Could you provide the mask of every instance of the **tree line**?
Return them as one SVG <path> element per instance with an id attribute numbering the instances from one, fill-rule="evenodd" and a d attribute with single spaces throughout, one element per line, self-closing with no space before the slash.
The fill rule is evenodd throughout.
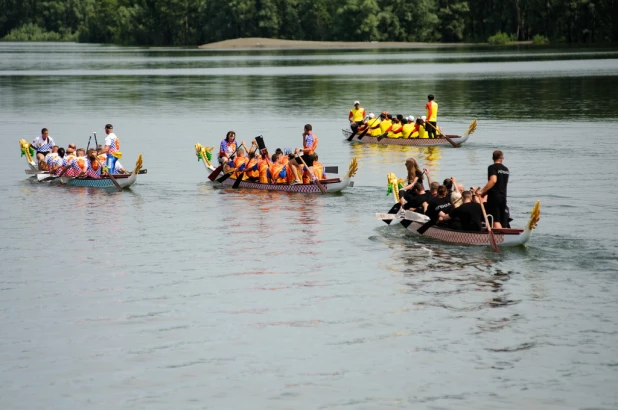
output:
<path id="1" fill-rule="evenodd" d="M 618 0 L 45 0 L 44 0 L 0 0 L 0 38 L 7 40 L 64 40 L 84 42 L 155 46 L 194 45 L 242 37 L 261 37 L 298 40 L 335 41 L 480 42 L 484 42 L 498 33 L 513 41 L 523 41 L 537 38 L 566 43 L 618 43 Z"/>

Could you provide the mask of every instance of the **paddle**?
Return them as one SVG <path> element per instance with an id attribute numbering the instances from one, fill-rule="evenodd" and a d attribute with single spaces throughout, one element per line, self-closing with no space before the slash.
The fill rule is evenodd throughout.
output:
<path id="1" fill-rule="evenodd" d="M 235 171 L 232 171 L 225 174 L 221 177 L 217 179 L 217 182 L 221 183 L 228 179 L 233 173 Z M 240 143 L 242 144 L 238 144 L 236 149 L 232 155 L 231 154 L 230 159 L 234 157 L 234 156 L 241 147 L 244 146 L 244 141 Z M 223 168 L 223 164 L 219 166 L 222 168 Z M 212 173 L 210 177 L 209 175 L 209 179 L 212 175 Z M 214 178 L 210 179 L 213 180 Z"/>
<path id="2" fill-rule="evenodd" d="M 461 145 L 455 142 L 449 137 L 444 134 L 430 123 L 430 122 L 427 121 L 424 123 L 430 125 L 433 129 L 437 131 L 440 136 L 444 138 L 452 145 L 457 148 L 461 147 Z"/>
<path id="3" fill-rule="evenodd" d="M 247 169 L 246 165 L 245 167 L 241 173 L 239 175 L 235 181 L 232 187 L 234 189 L 238 189 L 240 184 L 241 183 L 243 179 L 245 174 L 245 170 Z M 257 150 L 257 145 L 252 152 L 254 155 Z M 247 162 L 247 166 L 248 164 L 250 162 Z"/>
<path id="4" fill-rule="evenodd" d="M 223 164 L 221 164 L 207 177 L 212 181 L 214 181 L 222 170 L 223 168 Z M 232 154 L 232 157 L 236 152 L 236 151 Z M 239 147 L 239 145 L 237 145 L 237 150 Z"/>
<path id="5" fill-rule="evenodd" d="M 112 182 L 116 187 L 119 191 L 122 191 L 122 188 L 118 182 L 112 174 L 113 170 L 108 170 L 108 175 Z M 93 132 L 94 137 L 95 139 L 95 143 L 98 149 L 98 143 L 97 139 L 96 132 Z M 102 168 L 103 170 L 104 166 L 101 163 L 97 155 L 96 159 L 99 164 Z M 106 154 L 109 155 L 111 154 Z M 98 150 L 97 151 L 98 154 Z"/>
<path id="6" fill-rule="evenodd" d="M 296 157 L 299 158 L 303 164 L 307 169 L 307 170 L 310 175 L 313 182 L 315 182 L 318 187 L 322 193 L 322 194 L 326 194 L 328 193 L 326 189 L 319 181 L 315 176 L 312 171 L 307 165 L 300 155 Z"/>
<path id="7" fill-rule="evenodd" d="M 490 243 L 492 248 L 495 252 L 500 253 L 495 237 L 494 233 L 490 224 L 489 223 L 486 211 L 483 204 L 481 195 L 477 192 L 476 195 L 478 197 L 481 207 L 485 222 L 487 230 L 489 234 L 490 238 Z"/>

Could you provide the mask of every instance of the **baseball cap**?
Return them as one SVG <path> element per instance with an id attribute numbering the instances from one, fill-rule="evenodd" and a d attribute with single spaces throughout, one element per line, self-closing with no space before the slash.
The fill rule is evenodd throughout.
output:
<path id="1" fill-rule="evenodd" d="M 355 105 L 360 104 L 360 102 L 359 101 L 355 101 L 354 104 Z"/>
<path id="2" fill-rule="evenodd" d="M 408 122 L 409 121 L 413 121 L 415 120 L 414 116 L 411 115 L 407 117 Z"/>
<path id="3" fill-rule="evenodd" d="M 111 124 L 106 124 L 105 127 L 105 129 L 113 129 L 113 125 Z"/>
<path id="4" fill-rule="evenodd" d="M 426 116 L 421 116 L 421 118 L 424 122 L 426 120 Z"/>
<path id="5" fill-rule="evenodd" d="M 369 118 L 375 118 L 375 114 L 373 113 L 369 113 Z"/>

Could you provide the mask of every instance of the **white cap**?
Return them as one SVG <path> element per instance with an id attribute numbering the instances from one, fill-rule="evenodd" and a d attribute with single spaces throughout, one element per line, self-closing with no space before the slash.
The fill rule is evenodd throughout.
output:
<path id="1" fill-rule="evenodd" d="M 426 120 L 426 116 L 421 116 L 421 118 L 424 122 Z"/>
<path id="2" fill-rule="evenodd" d="M 360 106 L 360 102 L 359 101 L 355 101 L 354 104 L 355 105 L 359 104 Z"/>
<path id="3" fill-rule="evenodd" d="M 375 114 L 371 112 L 370 112 L 368 116 L 370 118 L 375 118 Z"/>
<path id="4" fill-rule="evenodd" d="M 407 117 L 407 120 L 410 121 L 415 121 L 415 120 L 414 116 L 411 115 Z"/>

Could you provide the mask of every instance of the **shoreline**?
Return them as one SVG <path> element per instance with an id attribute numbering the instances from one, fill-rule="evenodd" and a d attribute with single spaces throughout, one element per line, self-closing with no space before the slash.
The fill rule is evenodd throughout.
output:
<path id="1" fill-rule="evenodd" d="M 349 42 L 323 41 L 309 41 L 287 40 L 263 38 L 239 38 L 211 43 L 198 46 L 199 49 L 214 50 L 276 50 L 285 49 L 289 50 L 300 49 L 308 50 L 345 49 L 371 49 L 380 48 L 384 49 L 427 48 L 445 48 L 479 46 L 491 46 L 487 43 L 435 43 L 413 42 Z M 527 42 L 515 42 L 508 45 L 527 45 L 533 43 L 529 41 Z"/>

